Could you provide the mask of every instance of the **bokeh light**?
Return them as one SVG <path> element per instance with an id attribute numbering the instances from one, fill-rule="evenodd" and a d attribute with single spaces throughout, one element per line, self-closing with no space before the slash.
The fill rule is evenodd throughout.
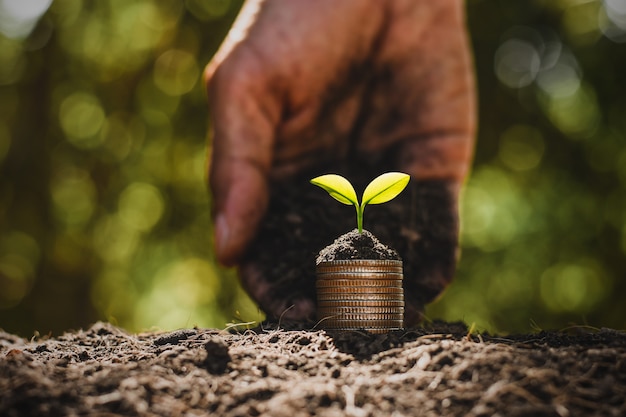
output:
<path id="1" fill-rule="evenodd" d="M 9 38 L 24 38 L 30 34 L 34 28 L 38 20 L 47 10 L 52 2 L 52 0 L 31 0 L 27 1 L 15 0 L 0 0 L 0 32 L 5 36 Z"/>
<path id="2" fill-rule="evenodd" d="M 0 286 L 3 290 L 0 294 L 0 308 L 10 308 L 15 306 L 27 295 L 35 281 L 35 277 L 36 267 L 39 261 L 41 252 L 38 244 L 32 237 L 22 232 L 14 231 L 4 234 L 0 240 Z"/>
<path id="3" fill-rule="evenodd" d="M 54 215 L 57 220 L 58 224 L 69 227 L 78 227 L 83 226 L 91 219 L 96 207 L 96 194 L 95 187 L 89 176 L 88 172 L 68 166 L 63 166 L 60 172 L 53 174 L 51 180 L 50 189 Z"/>
<path id="4" fill-rule="evenodd" d="M 78 92 L 80 93 L 75 93 L 64 99 L 60 106 L 59 121 L 68 141 L 79 148 L 93 148 L 98 147 L 101 143 L 101 138 L 98 134 L 104 122 L 106 116 L 98 99 L 92 95 Z"/>
<path id="5" fill-rule="evenodd" d="M 515 125 L 504 131 L 500 139 L 498 156 L 503 163 L 509 168 L 516 171 L 525 171 L 534 169 L 539 166 L 545 150 L 545 145 L 542 133 L 537 129 L 528 125 Z"/>
<path id="6" fill-rule="evenodd" d="M 603 0 L 603 7 L 599 13 L 599 21 L 602 32 L 608 38 L 615 42 L 622 43 L 626 42 L 626 3 L 620 0 Z"/>

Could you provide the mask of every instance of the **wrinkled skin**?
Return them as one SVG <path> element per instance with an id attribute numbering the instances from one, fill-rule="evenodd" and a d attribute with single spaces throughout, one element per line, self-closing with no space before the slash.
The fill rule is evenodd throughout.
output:
<path id="1" fill-rule="evenodd" d="M 362 161 L 364 166 L 379 166 L 409 173 L 416 184 L 435 181 L 450 197 L 447 209 L 456 220 L 458 191 L 471 163 L 475 125 L 474 80 L 461 0 L 274 0 L 256 1 L 246 3 L 227 38 L 205 72 L 212 123 L 209 180 L 214 202 L 216 255 L 224 265 L 239 265 L 243 285 L 269 316 L 305 319 L 314 316 L 314 294 L 291 301 L 272 299 L 272 282 L 257 272 L 254 264 L 243 256 L 268 208 L 271 185 L 318 166 L 337 166 L 346 161 Z M 436 274 L 435 293 L 442 290 L 452 277 L 448 267 Z M 422 305 L 409 305 L 408 325 L 416 321 Z M 447 226 L 455 242 L 448 251 L 456 251 L 457 221 Z M 413 280 L 419 289 L 420 274 L 404 280 Z M 373 172 L 370 179 L 382 172 Z"/>

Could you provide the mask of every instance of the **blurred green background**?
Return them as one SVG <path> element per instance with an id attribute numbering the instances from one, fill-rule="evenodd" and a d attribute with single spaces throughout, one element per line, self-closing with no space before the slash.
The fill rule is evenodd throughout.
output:
<path id="1" fill-rule="evenodd" d="M 0 0 L 0 328 L 26 336 L 88 326 L 97 319 L 109 320 L 132 331 L 198 326 L 224 328 L 228 323 L 260 320 L 263 316 L 238 286 L 234 272 L 217 267 L 212 254 L 209 202 L 204 179 L 207 118 L 201 74 L 235 17 L 242 2 L 223 0 L 102 0 L 87 2 L 76 0 Z M 622 0 L 468 0 L 468 17 L 475 55 L 480 101 L 480 127 L 474 167 L 462 200 L 462 256 L 455 282 L 426 312 L 430 319 L 463 320 L 490 331 L 517 332 L 581 325 L 626 329 L 626 3 Z"/>

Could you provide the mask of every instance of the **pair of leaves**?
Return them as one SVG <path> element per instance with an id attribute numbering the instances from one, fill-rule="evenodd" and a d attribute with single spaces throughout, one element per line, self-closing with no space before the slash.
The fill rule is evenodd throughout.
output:
<path id="1" fill-rule="evenodd" d="M 351 183 L 342 176 L 334 174 L 327 174 L 314 178 L 309 182 L 324 189 L 334 198 L 344 204 L 364 207 L 368 204 L 379 204 L 387 202 L 394 198 L 405 188 L 409 181 L 410 177 L 406 174 L 398 172 L 389 172 L 381 175 L 368 184 L 363 194 L 362 201 L 360 204 L 355 191 Z"/>
<path id="2" fill-rule="evenodd" d="M 362 219 L 364 208 L 367 204 L 379 204 L 387 202 L 394 198 L 405 188 L 409 181 L 410 176 L 406 174 L 398 172 L 389 172 L 381 175 L 369 183 L 364 192 L 360 204 L 357 195 L 351 183 L 343 177 L 335 174 L 327 174 L 314 178 L 309 182 L 326 190 L 333 198 L 342 203 L 348 205 L 354 205 L 357 210 L 357 221 L 359 232 L 362 232 Z"/>

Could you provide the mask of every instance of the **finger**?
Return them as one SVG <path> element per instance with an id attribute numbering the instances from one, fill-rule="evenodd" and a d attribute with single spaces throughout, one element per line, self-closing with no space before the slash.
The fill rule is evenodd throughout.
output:
<path id="1" fill-rule="evenodd" d="M 250 56 L 244 54 L 244 58 L 230 58 L 216 69 L 212 68 L 207 80 L 207 85 L 212 118 L 212 145 L 210 149 L 209 183 L 212 191 L 215 226 L 215 249 L 218 260 L 227 266 L 236 263 L 255 233 L 259 222 L 265 212 L 268 201 L 268 179 L 272 158 L 275 126 L 277 122 L 279 112 L 276 103 L 271 103 L 271 94 L 264 90 L 264 80 L 258 65 Z"/>
<path id="2" fill-rule="evenodd" d="M 443 134 L 434 134 L 428 137 L 417 140 L 406 141 L 401 148 L 398 163 L 400 170 L 409 174 L 413 177 L 420 180 L 451 180 L 455 182 L 462 182 L 470 168 L 473 141 L 471 135 L 463 133 L 449 133 Z"/>
<path id="3" fill-rule="evenodd" d="M 395 24 L 382 48 L 381 59 L 396 70 L 391 74 L 374 81 L 375 97 L 384 97 L 385 100 L 374 100 L 367 114 L 378 115 L 367 120 L 364 129 L 364 139 L 359 145 L 361 152 L 372 153 L 399 144 L 397 166 L 417 179 L 424 180 L 434 179 L 459 181 L 464 178 L 468 170 L 472 155 L 476 117 L 474 81 L 468 37 L 464 25 L 463 3 L 455 0 L 437 2 L 415 2 L 407 13 L 396 16 Z M 420 19 L 425 29 L 416 37 L 401 36 L 414 24 L 414 19 Z"/>

